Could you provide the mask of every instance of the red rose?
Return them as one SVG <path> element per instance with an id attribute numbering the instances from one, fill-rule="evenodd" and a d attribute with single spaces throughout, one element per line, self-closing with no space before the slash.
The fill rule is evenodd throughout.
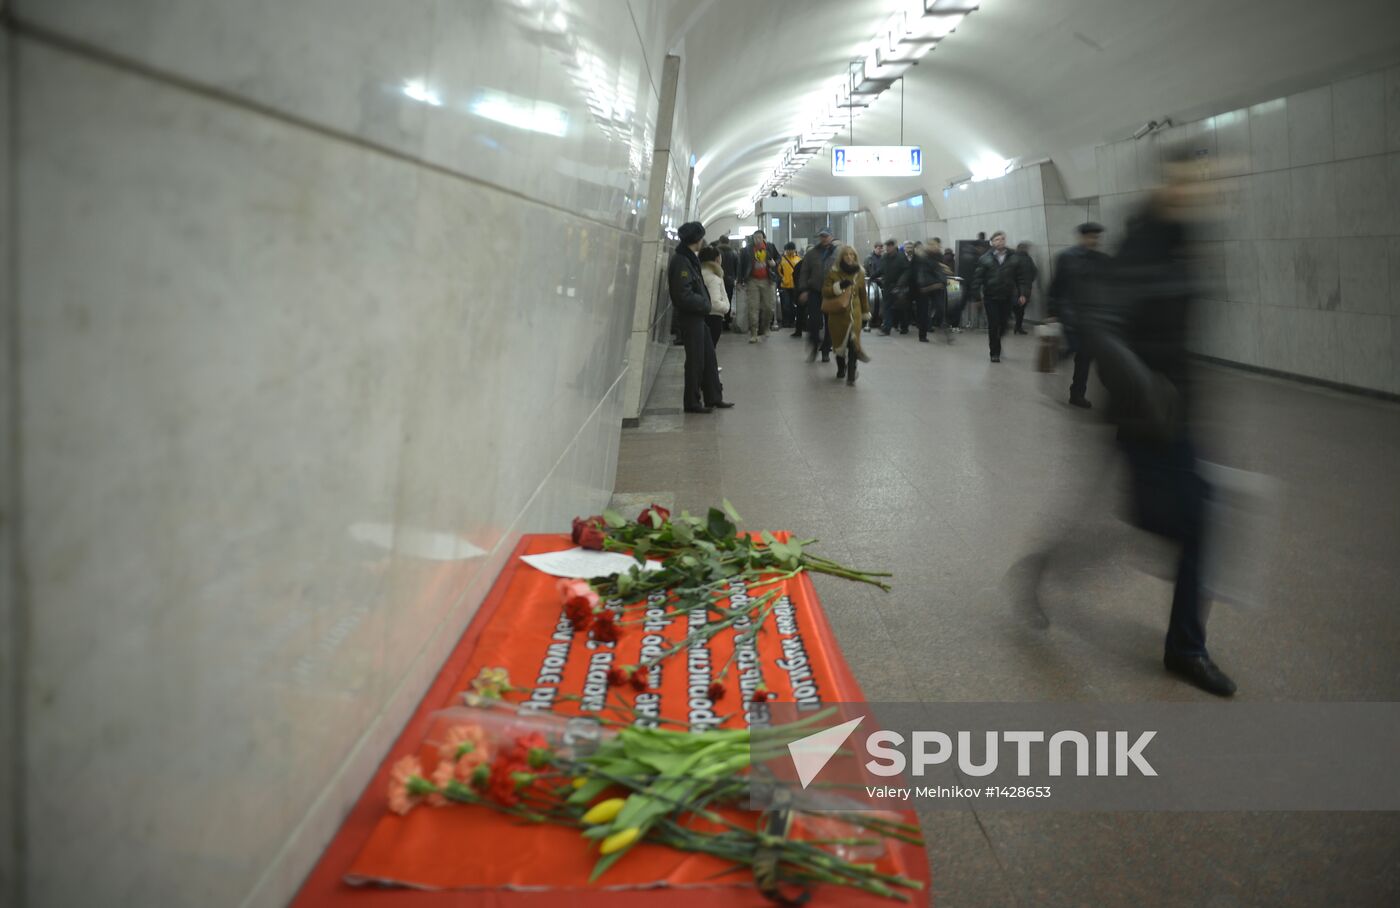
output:
<path id="1" fill-rule="evenodd" d="M 597 529 L 601 529 L 604 525 L 604 519 L 600 516 L 593 516 L 588 518 L 584 518 L 574 517 L 572 524 L 572 530 L 571 534 L 572 540 L 575 544 L 581 544 L 581 537 L 585 529 L 591 527 Z"/>
<path id="2" fill-rule="evenodd" d="M 655 528 L 667 522 L 669 519 L 671 512 L 667 509 L 653 502 L 649 507 L 643 510 L 639 515 L 637 522 L 642 526 Z M 654 525 L 652 519 L 654 514 L 659 519 Z"/>
<path id="3" fill-rule="evenodd" d="M 593 623 L 592 635 L 595 640 L 606 643 L 616 643 L 622 632 L 615 622 L 613 614 L 608 611 L 603 611 L 595 616 Z"/>
<path id="4" fill-rule="evenodd" d="M 628 682 L 629 677 L 627 672 L 619 668 L 611 668 L 607 673 L 607 685 L 610 687 L 618 687 Z"/>
<path id="5" fill-rule="evenodd" d="M 707 697 L 712 701 L 719 701 L 725 695 L 726 689 L 722 683 L 718 682 L 714 682 L 709 685 L 707 692 Z"/>
<path id="6" fill-rule="evenodd" d="M 753 702 L 763 702 L 775 698 L 775 694 L 764 686 L 760 686 L 753 692 L 752 699 Z"/>
<path id="7" fill-rule="evenodd" d="M 586 549 L 603 551 L 605 536 L 601 529 L 595 526 L 590 525 L 583 528 L 576 539 L 576 543 Z"/>
<path id="8" fill-rule="evenodd" d="M 639 692 L 643 692 L 647 690 L 649 686 L 647 677 L 640 668 L 633 671 L 630 676 L 629 681 L 632 688 Z"/>

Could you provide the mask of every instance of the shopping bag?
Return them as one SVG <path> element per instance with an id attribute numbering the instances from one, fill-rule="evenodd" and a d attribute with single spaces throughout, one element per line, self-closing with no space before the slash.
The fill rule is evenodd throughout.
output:
<path id="1" fill-rule="evenodd" d="M 1061 346 L 1063 338 L 1062 326 L 1057 322 L 1051 322 L 1037 326 L 1035 330 L 1037 341 L 1036 370 L 1043 373 L 1054 373 L 1060 358 Z"/>

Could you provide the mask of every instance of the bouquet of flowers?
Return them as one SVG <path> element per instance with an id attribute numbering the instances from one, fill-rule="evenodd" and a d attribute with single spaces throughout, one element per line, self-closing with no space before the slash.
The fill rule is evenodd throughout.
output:
<path id="1" fill-rule="evenodd" d="M 525 715 L 487 706 L 446 709 L 435 717 L 436 765 L 427 770 L 417 756 L 404 757 L 393 768 L 388 791 L 390 807 L 402 815 L 422 805 L 477 804 L 524 820 L 573 826 L 599 853 L 591 879 L 597 879 L 640 842 L 720 857 L 735 870 L 748 870 L 761 890 L 778 902 L 790 902 L 792 888 L 819 882 L 845 886 L 904 901 L 921 883 L 879 870 L 869 859 L 882 855 L 886 837 L 919 844 L 918 828 L 883 812 L 809 816 L 796 806 L 759 813 L 742 810 L 750 788 L 749 766 L 774 756 L 829 714 L 823 712 L 783 728 L 783 735 L 751 740 L 748 729 L 693 732 L 627 726 L 615 732 L 581 735 L 563 716 Z"/>

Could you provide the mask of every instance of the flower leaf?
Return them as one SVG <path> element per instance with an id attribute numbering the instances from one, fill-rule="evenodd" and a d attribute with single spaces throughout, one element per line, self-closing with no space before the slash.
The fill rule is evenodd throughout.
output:
<path id="1" fill-rule="evenodd" d="M 711 536 L 717 540 L 731 539 L 737 532 L 737 527 L 719 508 L 711 508 L 708 513 L 707 528 Z"/>
<path id="2" fill-rule="evenodd" d="M 722 503 L 724 511 L 733 523 L 738 524 L 744 521 L 727 498 L 722 500 Z"/>
<path id="3" fill-rule="evenodd" d="M 627 522 L 625 518 L 615 510 L 609 509 L 605 509 L 602 514 L 603 519 L 609 527 L 616 529 L 626 526 Z"/>

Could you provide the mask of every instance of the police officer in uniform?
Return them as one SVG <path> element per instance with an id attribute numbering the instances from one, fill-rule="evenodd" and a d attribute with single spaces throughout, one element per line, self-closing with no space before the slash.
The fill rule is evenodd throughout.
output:
<path id="1" fill-rule="evenodd" d="M 678 233 L 680 243 L 668 263 L 667 282 L 675 319 L 686 351 L 685 367 L 684 410 L 688 413 L 712 413 L 715 408 L 729 408 L 734 404 L 723 400 L 714 345 L 704 318 L 710 313 L 711 303 L 703 281 L 698 253 L 704 239 L 704 227 L 698 222 L 689 222 L 680 226 Z"/>

